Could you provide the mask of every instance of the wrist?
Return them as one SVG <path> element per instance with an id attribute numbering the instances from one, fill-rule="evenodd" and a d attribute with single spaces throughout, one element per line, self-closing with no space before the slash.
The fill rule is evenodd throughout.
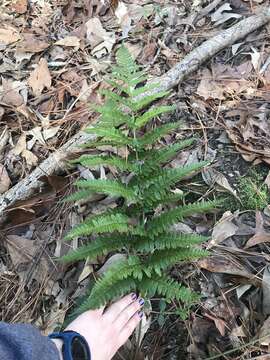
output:
<path id="1" fill-rule="evenodd" d="M 70 330 L 64 330 L 66 331 L 53 333 L 49 335 L 49 338 L 54 341 L 54 343 L 57 348 L 60 355 L 60 360 L 91 360 L 91 355 L 90 351 L 89 346 L 85 338 L 78 333 L 74 331 Z"/>
<path id="2" fill-rule="evenodd" d="M 51 339 L 51 340 L 55 345 L 58 351 L 59 355 L 59 360 L 64 360 L 63 355 L 62 349 L 63 345 L 63 341 L 60 339 Z"/>

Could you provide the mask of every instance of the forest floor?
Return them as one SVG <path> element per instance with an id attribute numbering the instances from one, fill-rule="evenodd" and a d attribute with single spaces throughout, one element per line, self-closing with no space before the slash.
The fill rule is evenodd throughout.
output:
<path id="1" fill-rule="evenodd" d="M 177 226 L 181 232 L 208 235 L 210 239 L 206 246 L 212 255 L 200 261 L 175 267 L 172 271 L 173 276 L 201 294 L 201 302 L 188 313 L 178 304 L 167 305 L 159 299 L 154 299 L 140 336 L 125 347 L 117 359 L 248 359 L 269 360 L 270 335 L 270 177 L 269 173 L 270 155 L 269 91 L 270 87 L 270 25 L 268 24 L 220 52 L 173 90 L 165 101 L 177 105 L 173 118 L 162 116 L 157 122 L 182 120 L 182 129 L 162 140 L 169 145 L 173 140 L 196 137 L 196 145 L 180 153 L 171 163 L 172 167 L 190 164 L 199 160 L 210 160 L 212 165 L 194 179 L 187 180 L 183 186 L 191 198 L 200 199 L 221 197 L 225 200 L 222 209 L 214 216 L 194 216 Z M 89 110 L 89 104 L 103 101 L 97 91 L 105 86 L 104 80 L 114 62 L 116 50 L 123 41 L 134 57 L 153 79 L 161 76 L 202 43 L 245 18 L 260 13 L 270 2 L 261 0 L 154 0 L 125 0 L 1 0 L 0 7 L 0 194 L 4 198 L 7 191 L 23 179 L 81 129 L 96 120 L 96 115 Z M 43 184 L 32 197 L 16 203 L 5 211 L 5 221 L 2 226 L 0 250 L 0 320 L 14 322 L 31 322 L 47 334 L 61 325 L 73 305 L 85 292 L 97 271 L 103 266 L 107 259 L 99 259 L 94 263 L 82 263 L 70 266 L 59 263 L 55 259 L 78 247 L 78 240 L 68 244 L 62 239 L 69 229 L 80 222 L 86 212 L 97 213 L 115 205 L 112 199 L 96 197 L 91 203 L 79 203 L 73 206 L 60 201 L 67 194 L 73 191 L 73 183 L 79 176 L 87 179 L 95 176 L 90 169 L 79 167 L 74 170 L 64 169 L 53 174 L 44 174 L 41 180 Z M 110 170 L 101 168 L 99 176 L 105 179 Z"/>

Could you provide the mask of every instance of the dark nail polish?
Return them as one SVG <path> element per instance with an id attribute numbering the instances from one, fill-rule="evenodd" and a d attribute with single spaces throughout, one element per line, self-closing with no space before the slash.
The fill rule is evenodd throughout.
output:
<path id="1" fill-rule="evenodd" d="M 134 293 L 132 293 L 131 296 L 132 300 L 136 300 L 137 299 L 137 295 Z"/>
<path id="2" fill-rule="evenodd" d="M 138 314 L 141 319 L 143 316 L 143 312 L 141 311 L 139 311 Z"/>
<path id="3" fill-rule="evenodd" d="M 144 299 L 140 298 L 139 301 L 139 303 L 141 306 L 144 305 L 144 301 L 145 303 Z"/>

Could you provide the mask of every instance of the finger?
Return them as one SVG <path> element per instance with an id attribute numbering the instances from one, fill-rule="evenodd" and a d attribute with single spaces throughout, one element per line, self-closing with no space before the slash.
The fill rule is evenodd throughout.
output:
<path id="1" fill-rule="evenodd" d="M 102 316 L 104 312 L 105 306 L 106 305 L 103 306 L 96 310 L 97 314 L 97 315 Z"/>
<path id="2" fill-rule="evenodd" d="M 115 320 L 122 311 L 134 301 L 137 297 L 135 293 L 132 293 L 128 295 L 117 301 L 113 304 L 105 311 L 104 315 L 109 321 L 114 322 Z"/>
<path id="3" fill-rule="evenodd" d="M 119 338 L 119 347 L 121 347 L 128 339 L 132 334 L 140 322 L 143 316 L 143 312 L 141 311 L 139 311 L 127 322 L 120 333 Z"/>
<path id="4" fill-rule="evenodd" d="M 140 310 L 144 303 L 144 300 L 140 298 L 140 299 L 137 300 L 133 302 L 124 309 L 115 320 L 115 325 L 117 329 L 119 329 L 120 332 L 124 327 L 135 314 Z"/>

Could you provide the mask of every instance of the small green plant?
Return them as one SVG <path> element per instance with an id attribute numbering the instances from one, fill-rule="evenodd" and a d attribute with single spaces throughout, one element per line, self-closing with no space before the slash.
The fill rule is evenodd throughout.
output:
<path id="1" fill-rule="evenodd" d="M 239 183 L 238 187 L 241 201 L 244 209 L 261 210 L 267 206 L 269 202 L 269 193 L 267 187 L 267 185 L 263 183 L 263 177 L 256 171 L 254 170 L 249 172 L 246 177 L 242 177 L 239 179 Z"/>
<path id="2" fill-rule="evenodd" d="M 262 210 L 268 205 L 270 200 L 269 191 L 266 184 L 264 182 L 264 173 L 263 169 L 259 170 L 252 169 L 248 171 L 246 175 L 239 178 L 237 182 L 237 192 L 240 202 L 234 197 L 229 198 L 225 205 L 225 207 L 227 202 L 227 208 L 232 211 L 239 209 L 244 210 Z"/>
<path id="3" fill-rule="evenodd" d="M 194 140 L 187 140 L 167 146 L 160 147 L 160 139 L 180 126 L 178 122 L 157 126 L 145 132 L 147 124 L 158 115 L 174 110 L 174 106 L 163 106 L 149 107 L 156 100 L 165 96 L 168 92 L 158 92 L 147 95 L 147 91 L 155 89 L 157 85 L 142 85 L 146 80 L 145 72 L 141 71 L 126 48 L 122 46 L 117 53 L 117 64 L 113 69 L 111 78 L 108 82 L 117 91 L 102 90 L 106 100 L 103 106 L 95 106 L 94 109 L 101 114 L 98 124 L 87 129 L 87 133 L 96 134 L 97 140 L 85 145 L 89 149 L 97 149 L 107 144 L 116 149 L 125 148 L 125 157 L 111 153 L 110 155 L 83 155 L 72 162 L 91 168 L 102 165 L 113 167 L 119 171 L 115 180 L 79 180 L 76 184 L 80 190 L 67 199 L 73 201 L 86 198 L 94 192 L 114 196 L 119 199 L 117 208 L 98 215 L 89 216 L 84 222 L 72 229 L 66 238 L 85 237 L 89 242 L 63 257 L 64 261 L 72 262 L 88 258 L 93 260 L 102 255 L 105 256 L 115 251 L 125 253 L 125 258 L 112 266 L 95 284 L 90 295 L 80 308 L 79 312 L 91 308 L 97 308 L 109 301 L 130 291 L 137 291 L 147 298 L 157 294 L 169 301 L 176 299 L 185 302 L 193 302 L 198 296 L 171 278 L 168 273 L 169 268 L 178 262 L 195 259 L 205 256 L 207 252 L 196 247 L 206 239 L 199 235 L 175 233 L 172 229 L 173 224 L 195 213 L 206 213 L 216 205 L 212 202 L 201 202 L 185 204 L 183 195 L 173 190 L 174 185 L 184 178 L 202 169 L 207 164 L 203 162 L 173 169 L 165 166 L 178 152 L 192 144 Z"/>

